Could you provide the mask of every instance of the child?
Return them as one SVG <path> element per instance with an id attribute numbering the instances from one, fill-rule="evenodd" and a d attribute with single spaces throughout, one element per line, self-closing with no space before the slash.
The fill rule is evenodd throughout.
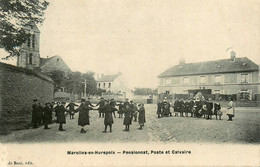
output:
<path id="1" fill-rule="evenodd" d="M 216 117 L 216 121 L 218 119 L 218 115 L 220 120 L 221 120 L 222 112 L 220 111 L 221 107 L 219 101 L 217 100 L 214 104 L 214 114 Z"/>
<path id="2" fill-rule="evenodd" d="M 123 131 L 129 131 L 129 127 L 131 124 L 132 117 L 131 119 L 131 117 L 132 111 L 130 107 L 130 104 L 129 103 L 125 105 L 125 114 L 123 115 L 125 115 L 123 124 L 125 125 L 125 130 Z"/>
<path id="3" fill-rule="evenodd" d="M 107 131 L 107 126 L 111 127 L 110 128 L 110 132 L 112 132 L 112 125 L 114 122 L 113 123 L 113 118 L 112 113 L 117 110 L 115 109 L 113 101 L 112 100 L 109 104 L 106 100 L 104 109 L 105 115 L 104 121 L 105 129 L 103 132 L 104 133 L 108 132 Z"/>
<path id="4" fill-rule="evenodd" d="M 138 111 L 139 113 L 138 119 L 140 127 L 139 130 L 142 130 L 143 127 L 145 122 L 146 122 L 145 116 L 145 112 L 144 103 L 143 105 L 142 103 L 138 105 L 139 109 Z"/>

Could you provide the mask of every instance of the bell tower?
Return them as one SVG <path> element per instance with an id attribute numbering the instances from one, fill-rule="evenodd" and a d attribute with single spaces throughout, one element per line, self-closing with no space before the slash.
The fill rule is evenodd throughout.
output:
<path id="1" fill-rule="evenodd" d="M 34 23 L 32 23 L 28 26 L 24 27 L 25 31 L 29 33 L 28 39 L 27 39 L 25 43 L 22 44 L 17 60 L 17 66 L 20 67 L 32 69 L 39 67 L 40 63 L 39 43 L 40 41 L 40 32 L 36 24 Z"/>

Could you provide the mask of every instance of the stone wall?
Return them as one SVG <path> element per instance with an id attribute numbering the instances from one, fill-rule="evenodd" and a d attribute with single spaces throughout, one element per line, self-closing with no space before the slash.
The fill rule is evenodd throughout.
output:
<path id="1" fill-rule="evenodd" d="M 31 118 L 32 108 L 33 99 L 39 99 L 39 101 L 44 103 L 53 101 L 54 86 L 52 80 L 48 77 L 39 72 L 10 65 L 2 63 L 0 63 L 0 132 L 4 133 L 14 129 L 22 129 L 29 126 L 31 122 Z"/>

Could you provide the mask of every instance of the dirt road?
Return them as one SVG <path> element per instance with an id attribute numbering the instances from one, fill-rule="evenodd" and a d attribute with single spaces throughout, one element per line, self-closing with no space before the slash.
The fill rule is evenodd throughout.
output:
<path id="1" fill-rule="evenodd" d="M 45 130 L 41 127 L 37 129 L 31 129 L 15 131 L 10 134 L 4 136 L 0 136 L 0 143 L 31 143 L 46 142 L 50 143 L 65 142 L 160 142 L 165 143 L 172 142 L 213 143 L 245 143 L 260 144 L 260 108 L 236 108 L 236 115 L 233 122 L 228 122 L 227 117 L 223 114 L 223 120 L 215 120 L 214 116 L 212 121 L 201 118 L 183 117 L 167 117 L 158 119 L 155 113 L 156 109 L 156 105 L 145 105 L 146 111 L 146 123 L 143 130 L 138 130 L 139 126 L 137 122 L 133 122 L 129 132 L 124 132 L 123 118 L 114 118 L 113 132 L 103 133 L 104 127 L 104 122 L 103 118 L 98 118 L 98 111 L 94 110 L 90 112 L 90 125 L 86 127 L 88 133 L 82 134 L 80 132 L 80 126 L 77 125 L 78 119 L 78 114 L 75 115 L 75 119 L 70 120 L 68 115 L 67 122 L 64 127 L 67 130 L 63 132 L 58 131 L 58 124 L 49 125 L 51 129 Z"/>

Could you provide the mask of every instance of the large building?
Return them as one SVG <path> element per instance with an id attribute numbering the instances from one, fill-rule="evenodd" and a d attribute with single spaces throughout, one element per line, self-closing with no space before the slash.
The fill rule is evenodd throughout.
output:
<path id="1" fill-rule="evenodd" d="M 187 94 L 191 97 L 195 95 L 196 93 L 201 92 L 204 94 L 213 94 L 218 95 L 222 94 L 227 95 L 235 95 L 240 99 L 246 98 L 251 100 L 255 100 L 256 94 L 259 94 L 259 89 L 260 85 L 259 80 L 259 69 L 258 65 L 253 62 L 249 59 L 245 57 L 240 58 L 236 58 L 235 54 L 232 50 L 230 59 L 224 59 L 220 60 L 186 64 L 183 60 L 178 64 L 165 71 L 158 76 L 158 93 L 173 94 Z"/>

